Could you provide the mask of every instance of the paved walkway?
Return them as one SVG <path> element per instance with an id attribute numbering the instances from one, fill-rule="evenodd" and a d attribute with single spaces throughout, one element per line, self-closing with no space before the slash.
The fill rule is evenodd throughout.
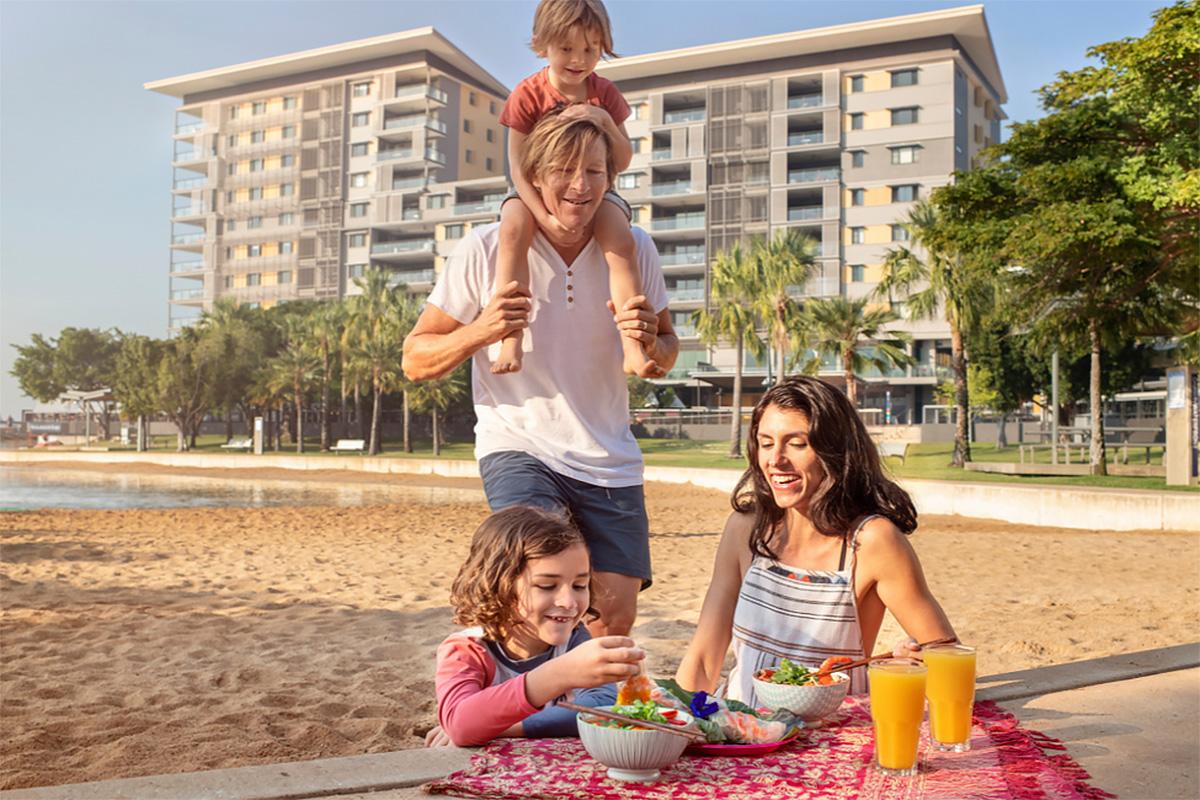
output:
<path id="1" fill-rule="evenodd" d="M 1024 725 L 1064 741 L 1071 755 L 1092 775 L 1093 784 L 1126 800 L 1195 800 L 1200 797 L 1200 643 L 981 678 L 978 698 L 995 700 L 1013 712 Z M 0 800 L 296 800 L 317 797 L 345 800 L 413 800 L 424 797 L 418 785 L 467 766 L 471 750 L 403 750 L 393 753 L 0 792 Z"/>

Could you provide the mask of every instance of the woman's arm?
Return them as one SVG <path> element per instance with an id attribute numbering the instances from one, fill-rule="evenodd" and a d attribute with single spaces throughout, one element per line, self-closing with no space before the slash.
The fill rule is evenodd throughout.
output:
<path id="1" fill-rule="evenodd" d="M 878 518 L 866 524 L 859 536 L 858 565 L 856 579 L 867 590 L 860 597 L 874 590 L 886 609 L 890 611 L 904 630 L 918 641 L 930 641 L 956 635 L 945 613 L 930 591 L 918 558 L 907 537 L 889 520 Z"/>
<path id="2" fill-rule="evenodd" d="M 676 673 L 676 680 L 685 690 L 713 692 L 719 684 L 721 671 L 731 639 L 734 610 L 744 574 L 749 565 L 749 532 L 753 519 L 751 515 L 734 512 L 728 519 L 717 550 L 711 581 L 703 603 L 697 628 Z"/>

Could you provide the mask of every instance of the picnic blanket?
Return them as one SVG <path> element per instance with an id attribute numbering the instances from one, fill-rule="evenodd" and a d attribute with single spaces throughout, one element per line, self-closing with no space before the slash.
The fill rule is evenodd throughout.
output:
<path id="1" fill-rule="evenodd" d="M 423 786 L 425 793 L 494 800 L 593 800 L 619 797 L 640 800 L 923 800 L 1098 800 L 1115 796 L 1087 784 L 1090 776 L 1067 754 L 1062 743 L 1036 731 L 1022 729 L 1011 714 L 991 702 L 976 703 L 970 752 L 944 753 L 931 749 L 926 725 L 922 733 L 919 774 L 910 778 L 886 778 L 873 768 L 873 732 L 867 698 L 850 697 L 825 725 L 804 731 L 797 740 L 775 753 L 751 758 L 686 756 L 662 770 L 662 779 L 652 783 L 620 783 L 607 778 L 604 766 L 590 757 L 577 739 L 498 739 L 473 756 L 469 768 Z"/>

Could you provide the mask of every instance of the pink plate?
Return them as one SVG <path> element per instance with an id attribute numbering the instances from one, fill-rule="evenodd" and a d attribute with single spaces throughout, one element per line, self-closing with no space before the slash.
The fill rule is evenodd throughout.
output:
<path id="1" fill-rule="evenodd" d="M 799 734 L 800 730 L 796 729 L 783 739 L 774 742 L 751 744 L 733 744 L 717 743 L 693 744 L 688 746 L 687 752 L 695 755 L 736 757 L 741 756 L 757 756 L 773 752 L 787 745 L 796 739 Z"/>

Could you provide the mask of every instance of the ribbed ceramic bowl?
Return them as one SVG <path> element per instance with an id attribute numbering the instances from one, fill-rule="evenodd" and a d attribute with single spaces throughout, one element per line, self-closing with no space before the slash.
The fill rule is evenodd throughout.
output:
<path id="1" fill-rule="evenodd" d="M 786 709 L 806 722 L 814 722 L 832 714 L 838 709 L 848 692 L 850 680 L 846 673 L 833 673 L 834 683 L 824 685 L 802 686 L 772 683 L 754 678 L 753 683 L 757 698 L 760 704 L 774 710 L 782 708 Z"/>
<path id="2" fill-rule="evenodd" d="M 690 742 L 688 738 L 648 729 L 623 729 L 603 726 L 604 720 L 580 712 L 578 725 L 581 742 L 590 755 L 608 768 L 607 773 L 610 778 L 620 781 L 654 781 L 660 777 L 660 769 L 675 762 Z M 681 710 L 676 718 L 691 723 L 692 717 Z M 601 706 L 606 710 L 612 710 L 614 706 Z"/>

